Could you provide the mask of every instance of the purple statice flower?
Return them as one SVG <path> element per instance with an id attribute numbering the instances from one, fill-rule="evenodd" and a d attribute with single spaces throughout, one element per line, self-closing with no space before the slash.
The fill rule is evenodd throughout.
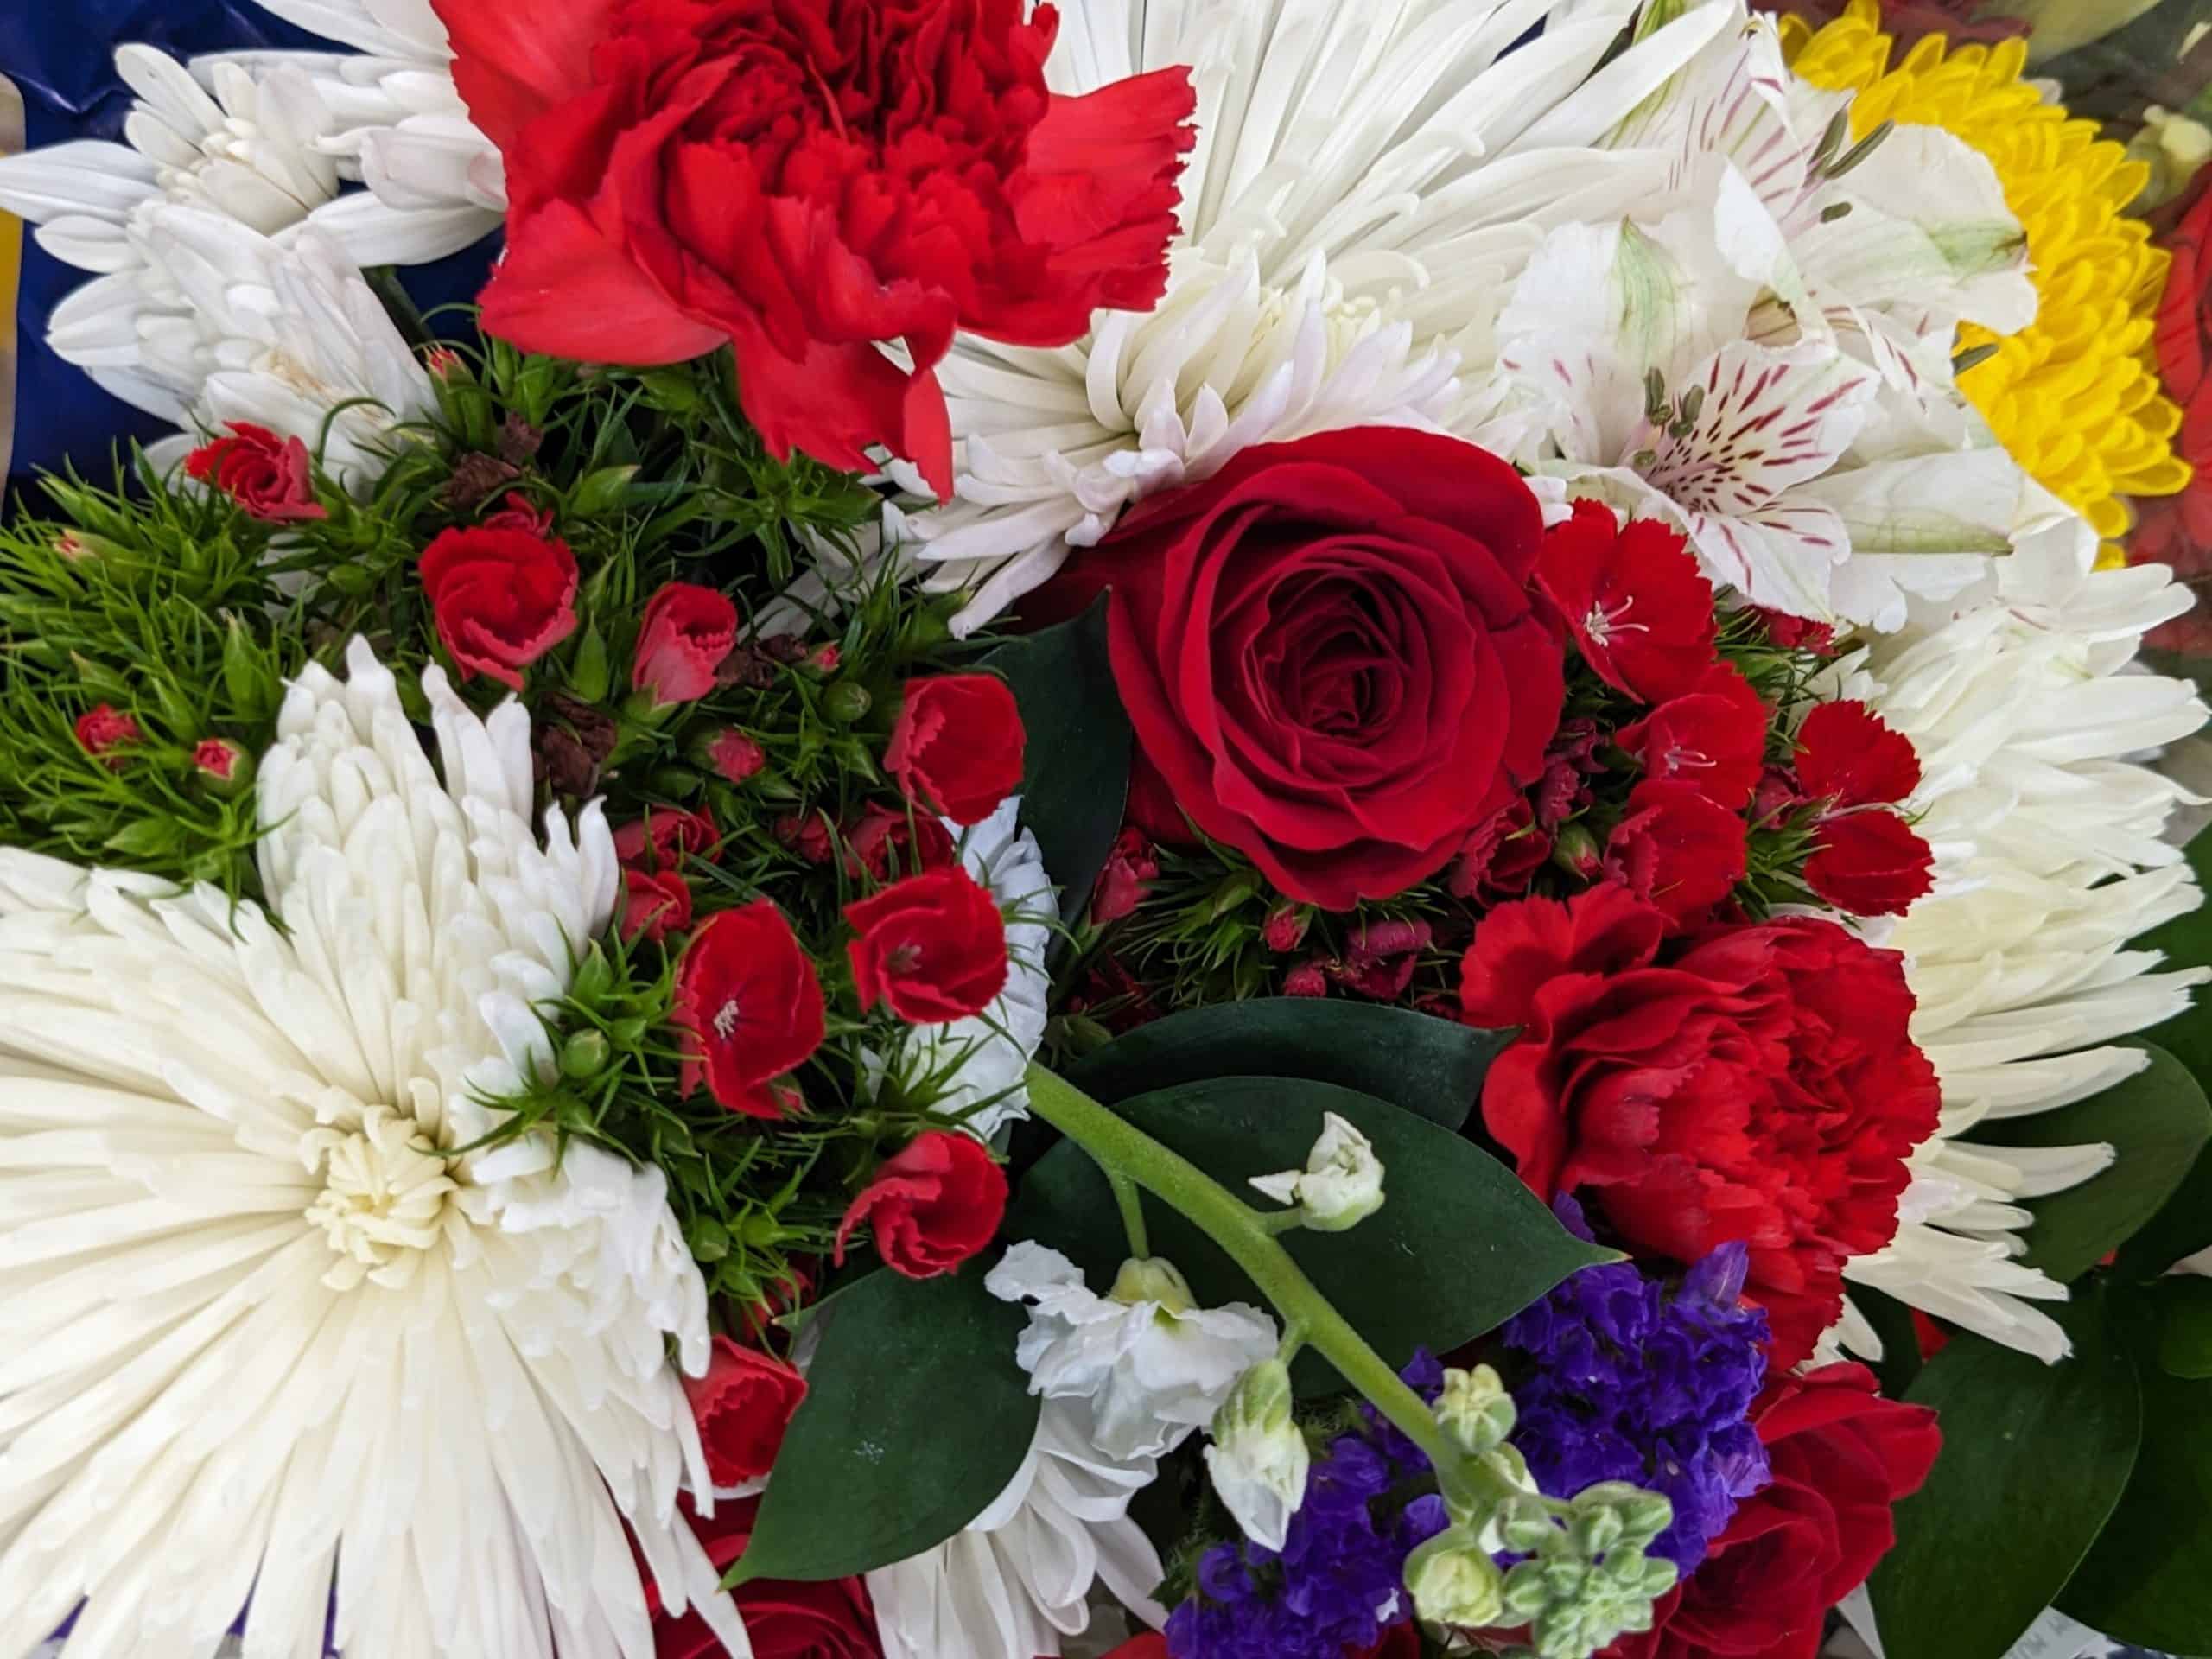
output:
<path id="1" fill-rule="evenodd" d="M 1625 1481 L 1666 1496 L 1674 1504 L 1675 1520 L 1648 1552 L 1674 1562 L 1687 1578 L 1743 1499 L 1763 1487 L 1770 1478 L 1766 1453 L 1747 1416 L 1765 1378 L 1766 1314 L 1739 1301 L 1749 1260 L 1746 1245 L 1733 1242 L 1714 1249 L 1675 1284 L 1648 1277 L 1627 1262 L 1583 1268 L 1504 1325 L 1499 1336 L 1519 1361 L 1504 1365 L 1519 1413 L 1512 1440 L 1546 1494 L 1565 1499 L 1600 1481 Z M 1588 1238 L 1579 1205 L 1563 1194 L 1554 1206 L 1570 1230 Z"/>
<path id="2" fill-rule="evenodd" d="M 1336 1439 L 1312 1467 L 1303 1503 L 1291 1521 L 1280 1554 L 1244 1541 L 1217 1544 L 1201 1556 L 1196 1573 L 1198 1591 L 1175 1609 L 1165 1630 L 1171 1659 L 1334 1659 L 1375 1644 L 1386 1629 L 1412 1617 L 1402 1580 L 1406 1555 L 1448 1524 L 1442 1501 L 1429 1489 L 1433 1465 L 1410 1441 L 1370 1407 L 1363 1408 L 1361 1427 Z M 1409 1385 L 1432 1401 L 1441 1387 L 1441 1366 L 1424 1352 L 1402 1374 Z"/>

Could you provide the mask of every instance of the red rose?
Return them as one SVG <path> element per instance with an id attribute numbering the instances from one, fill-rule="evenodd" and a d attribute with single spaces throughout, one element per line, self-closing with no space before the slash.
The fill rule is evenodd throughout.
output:
<path id="1" fill-rule="evenodd" d="M 845 908 L 845 915 L 858 934 L 848 948 L 856 988 L 864 1008 L 886 1000 L 900 1019 L 915 1025 L 939 1024 L 982 1013 L 1003 990 L 1009 970 L 1004 925 L 996 900 L 965 869 L 954 865 L 911 876 Z"/>
<path id="2" fill-rule="evenodd" d="M 1751 799 L 1763 775 L 1770 711 L 1744 675 L 1732 664 L 1713 662 L 1684 693 L 1668 699 L 1644 719 L 1620 730 L 1617 742 L 1643 764 L 1647 778 L 1685 782 L 1731 813 L 1739 812 Z"/>
<path id="3" fill-rule="evenodd" d="M 886 767 L 911 801 L 966 827 L 983 822 L 1021 785 L 1026 734 L 1013 693 L 1002 680 L 985 673 L 943 676 L 906 683 L 885 758 Z"/>
<path id="4" fill-rule="evenodd" d="M 1535 584 L 1554 604 L 1589 666 L 1609 685 L 1643 702 L 1661 702 L 1687 693 L 1713 662 L 1716 631 L 1712 587 L 1679 532 L 1656 521 L 1641 520 L 1619 528 L 1612 509 L 1593 500 L 1577 501 L 1571 518 L 1547 531 Z"/>
<path id="5" fill-rule="evenodd" d="M 519 690 L 523 669 L 538 660 L 572 633 L 578 624 L 574 605 L 578 586 L 577 563 L 567 543 L 519 528 L 480 526 L 448 529 L 434 538 L 420 556 L 419 573 L 441 640 L 465 680 L 480 672 Z"/>
<path id="6" fill-rule="evenodd" d="M 686 1034 L 687 1056 L 681 1084 L 686 1096 L 694 1091 L 702 1076 L 716 1102 L 729 1109 L 770 1119 L 787 1115 L 791 1090 L 775 1086 L 777 1080 L 804 1062 L 820 1046 L 825 1033 L 825 1006 L 816 972 L 782 914 L 766 899 L 712 916 L 692 937 L 678 966 L 671 1019 Z"/>
<path id="7" fill-rule="evenodd" d="M 928 1130 L 879 1167 L 871 1184 L 850 1204 L 836 1235 L 835 1261 L 842 1263 L 849 1238 L 864 1222 L 872 1224 L 878 1253 L 890 1268 L 911 1279 L 926 1279 L 953 1271 L 991 1241 L 1003 1217 L 1009 1191 L 1006 1174 L 982 1146 L 963 1133 Z"/>
<path id="8" fill-rule="evenodd" d="M 1152 846 L 1142 830 L 1133 826 L 1120 831 L 1096 882 L 1091 909 L 1092 922 L 1102 926 L 1127 917 L 1137 908 L 1147 891 L 1149 883 L 1158 879 L 1160 870 Z"/>
<path id="9" fill-rule="evenodd" d="M 806 1395 L 807 1384 L 798 1371 L 784 1361 L 717 1333 L 706 1376 L 683 1381 L 699 1430 L 709 1477 L 716 1488 L 732 1487 L 769 1473 L 791 1421 Z"/>
<path id="10" fill-rule="evenodd" d="M 1841 911 L 1864 917 L 1903 914 L 1932 887 L 1933 853 L 1925 840 L 1894 813 L 1876 810 L 1863 810 L 1824 818 L 1815 829 L 1815 850 L 1803 869 L 1807 882 L 1820 897 Z"/>
<path id="11" fill-rule="evenodd" d="M 647 864 L 653 868 L 672 868 L 688 855 L 709 855 L 721 840 L 721 832 L 710 817 L 703 812 L 670 808 L 650 809 L 644 820 L 624 825 L 613 836 L 617 856 L 626 865 Z"/>
<path id="12" fill-rule="evenodd" d="M 808 1582 L 758 1580 L 737 1586 L 733 1595 L 757 1659 L 883 1659 L 874 1613 L 864 1581 L 855 1577 Z M 718 1503 L 711 1516 L 701 1518 L 688 1497 L 679 1500 L 686 1519 L 717 1574 L 724 1573 L 741 1558 L 757 1516 L 759 1498 Z M 695 1611 L 675 1617 L 664 1612 L 658 1590 L 647 1573 L 645 1587 L 657 1659 L 727 1659 L 721 1643 Z"/>
<path id="13" fill-rule="evenodd" d="M 1922 769 L 1911 741 L 1891 728 L 1859 701 L 1817 703 L 1802 721 L 1797 734 L 1796 772 L 1806 798 L 1827 802 L 1834 810 L 1904 801 L 1919 785 Z"/>
<path id="14" fill-rule="evenodd" d="M 934 817 L 895 812 L 872 802 L 864 810 L 861 823 L 847 835 L 845 868 L 856 878 L 864 873 L 880 881 L 900 875 L 949 867 L 957 861 L 957 848 L 943 823 Z"/>
<path id="15" fill-rule="evenodd" d="M 283 524 L 326 519 L 328 512 L 315 499 L 310 455 L 304 442 L 296 436 L 283 438 L 258 424 L 230 422 L 231 436 L 215 439 L 191 451 L 185 461 L 186 472 L 194 480 L 210 484 L 232 498 L 251 517 L 266 523 Z"/>
<path id="16" fill-rule="evenodd" d="M 122 770 L 123 759 L 110 753 L 118 747 L 140 742 L 143 734 L 133 717 L 103 702 L 81 716 L 74 722 L 74 734 L 80 746 L 89 755 L 101 760 L 112 770 Z"/>
<path id="17" fill-rule="evenodd" d="M 632 688 L 649 693 L 657 707 L 695 702 L 715 688 L 716 671 L 735 646 L 739 618 L 734 603 L 720 591 L 688 582 L 670 582 L 647 602 L 632 659 Z"/>
<path id="18" fill-rule="evenodd" d="M 679 932 L 691 925 L 694 897 L 687 882 L 671 868 L 652 872 L 632 867 L 625 870 L 625 908 L 620 923 L 621 937 L 626 942 L 635 942 L 640 936 L 652 942 L 660 942 L 671 931 Z"/>
<path id="19" fill-rule="evenodd" d="M 1244 450 L 1212 478 L 1145 503 L 1056 583 L 1055 601 L 1077 603 L 1109 586 L 1111 664 L 1142 752 L 1197 829 L 1248 854 L 1287 897 L 1337 910 L 1395 894 L 1443 868 L 1477 827 L 1539 776 L 1564 696 L 1560 648 L 1533 610 L 1524 586 L 1541 544 L 1541 509 L 1527 485 L 1503 461 L 1457 440 L 1400 429 L 1353 429 Z"/>
<path id="20" fill-rule="evenodd" d="M 1732 1239 L 1750 1245 L 1749 1296 L 1770 1311 L 1776 1368 L 1795 1365 L 1840 1313 L 1842 1262 L 1885 1246 L 1896 1231 L 1897 1199 L 1910 1179 L 1905 1159 L 1936 1128 L 1939 1094 L 1932 1068 L 1907 1033 L 1914 1002 L 1897 954 L 1872 950 L 1834 924 L 1807 918 L 1710 929 L 1662 955 L 1665 918 L 1616 886 L 1602 886 L 1567 903 L 1522 899 L 1484 919 L 1465 962 L 1463 1015 L 1473 1025 L 1524 1028 L 1489 1071 L 1481 1105 L 1489 1132 L 1513 1153 L 1521 1178 L 1541 1197 L 1583 1188 L 1632 1249 L 1688 1263 Z"/>
<path id="21" fill-rule="evenodd" d="M 761 772 L 766 765 L 766 751 L 759 742 L 733 728 L 712 736 L 704 746 L 705 757 L 716 773 L 733 785 L 742 784 Z"/>
<path id="22" fill-rule="evenodd" d="M 950 416 L 931 372 L 959 328 L 1025 346 L 1058 346 L 1083 335 L 1096 308 L 1147 309 L 1160 298 L 1195 95 L 1182 67 L 1121 81 L 1080 99 L 1049 92 L 1044 71 L 1058 18 L 1013 0 L 550 0 L 522 11 L 473 0 L 432 0 L 452 39 L 454 79 L 476 124 L 504 152 L 508 194 L 507 252 L 481 297 L 485 327 L 528 350 L 586 361 L 654 365 L 687 360 L 734 342 L 743 410 L 779 460 L 795 445 L 838 468 L 865 471 L 872 443 L 918 463 L 940 497 L 950 493 Z M 874 342 L 904 340 L 913 372 L 893 364 Z"/>
<path id="23" fill-rule="evenodd" d="M 1829 1609 L 1863 1582 L 1895 1541 L 1891 1506 L 1923 1484 L 1940 1449 L 1940 1433 L 1933 1410 L 1883 1398 L 1865 1367 L 1840 1363 L 1771 1383 L 1752 1413 L 1771 1468 L 1771 1484 L 1741 1503 L 1694 1576 L 1659 1605 L 1660 1619 L 1650 1632 L 1624 1638 L 1608 1652 L 1612 1659 L 1815 1659 Z"/>
<path id="24" fill-rule="evenodd" d="M 1703 920 L 1747 873 L 1746 824 L 1737 813 L 1716 804 L 1694 784 L 1647 779 L 1630 791 L 1627 816 L 1612 830 L 1605 849 L 1604 874 L 1666 914 L 1675 930 L 1683 931 Z"/>

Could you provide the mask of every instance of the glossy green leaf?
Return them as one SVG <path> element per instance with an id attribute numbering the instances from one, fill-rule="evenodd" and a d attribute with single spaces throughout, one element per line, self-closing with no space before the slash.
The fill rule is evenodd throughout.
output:
<path id="1" fill-rule="evenodd" d="M 1923 1369 L 1906 1397 L 1938 1411 L 1942 1450 L 1923 1488 L 1896 1506 L 1897 1545 L 1877 1567 L 1869 1585 L 1887 1659 L 2000 1659 L 2061 1591 L 2092 1546 L 2126 1483 L 2141 1430 L 2134 1367 L 2114 1338 L 2103 1296 L 2095 1293 L 2056 1312 L 2075 1344 L 2074 1358 L 2056 1366 L 1971 1335 L 1961 1334 Z"/>
<path id="2" fill-rule="evenodd" d="M 1103 595 L 1084 616 L 1007 643 L 983 657 L 982 665 L 1003 676 L 1015 695 L 1027 734 L 1021 823 L 1037 836 L 1049 876 L 1061 888 L 1061 918 L 1071 924 L 1082 915 L 1120 828 L 1128 782 L 1133 734 L 1113 677 L 1107 645 L 1107 597 Z"/>
<path id="3" fill-rule="evenodd" d="M 2183 1274 L 2160 1288 L 2157 1359 L 2159 1368 L 2172 1376 L 2191 1379 L 2212 1378 L 2212 1280 Z"/>
<path id="4" fill-rule="evenodd" d="M 2152 1057 L 2146 1069 L 2088 1099 L 2059 1109 L 1977 1125 L 1971 1139 L 1991 1146 L 2056 1147 L 2105 1141 L 2114 1145 L 2117 1159 L 2108 1170 L 2076 1187 L 2026 1202 L 2037 1218 L 2026 1236 L 2030 1249 L 2026 1262 L 2063 1281 L 2071 1281 L 2140 1231 L 2173 1196 L 2212 1135 L 2212 1107 L 2187 1068 L 2162 1049 L 2139 1044 Z"/>
<path id="5" fill-rule="evenodd" d="M 2163 955 L 2160 971 L 2212 967 L 2212 904 L 2205 904 L 2133 941 L 2132 949 L 2156 950 Z M 2212 1088 L 2212 987 L 2198 989 L 2194 1007 L 2144 1034 L 2147 1039 L 2169 1051 L 2189 1067 L 2200 1082 Z M 2212 830 L 2200 831 L 2189 848 L 2189 859 L 2201 887 L 2212 893 Z"/>
<path id="6" fill-rule="evenodd" d="M 1516 1033 L 1478 1029 L 1410 1010 L 1346 1001 L 1277 997 L 1255 999 L 1186 1011 L 1141 1026 L 1065 1069 L 1068 1082 L 1107 1104 L 1156 1090 L 1217 1078 L 1264 1075 L 1328 1083 L 1370 1095 L 1454 1130 L 1463 1126 L 1476 1103 L 1489 1065 Z"/>
<path id="7" fill-rule="evenodd" d="M 1370 1137 L 1384 1166 L 1386 1201 L 1381 1211 L 1343 1234 L 1292 1232 L 1281 1241 L 1317 1286 L 1394 1367 L 1402 1367 L 1421 1346 L 1440 1354 L 1496 1327 L 1580 1268 L 1617 1257 L 1573 1237 L 1504 1166 L 1462 1137 L 1427 1119 L 1371 1096 L 1323 1083 L 1249 1077 L 1194 1083 L 1115 1103 L 1114 1110 L 1230 1188 L 1265 1205 L 1245 1184 L 1250 1177 L 1302 1166 L 1329 1110 L 1343 1116 Z M 1103 1288 L 1128 1252 L 1122 1222 L 1105 1179 L 1078 1146 L 1065 1141 L 1040 1160 L 1024 1180 L 1007 1230 L 1066 1253 Z M 1239 1300 L 1264 1306 L 1258 1290 L 1201 1231 L 1147 1195 L 1143 1202 L 1152 1250 L 1176 1262 L 1206 1306 Z M 1295 1369 L 1301 1392 L 1327 1392 L 1343 1388 L 1331 1367 L 1309 1351 Z"/>
<path id="8" fill-rule="evenodd" d="M 988 1295 L 979 1262 L 957 1275 L 916 1281 L 891 1272 L 874 1272 L 843 1292 L 824 1321 L 804 1402 L 791 1425 L 741 1564 L 743 1578 L 818 1580 L 854 1574 L 911 1557 L 951 1537 L 995 1499 L 1019 1470 L 1033 1440 L 1039 1410 L 1013 1356 L 1024 1312 Z"/>

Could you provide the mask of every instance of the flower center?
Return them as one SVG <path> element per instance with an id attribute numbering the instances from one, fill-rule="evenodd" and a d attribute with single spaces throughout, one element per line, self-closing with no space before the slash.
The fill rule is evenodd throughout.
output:
<path id="1" fill-rule="evenodd" d="M 1647 625 L 1629 623 L 1624 620 L 1632 608 L 1634 601 L 1632 596 L 1610 610 L 1594 602 L 1584 622 L 1585 632 L 1592 641 L 1601 646 L 1608 644 L 1613 636 L 1650 632 Z"/>
<path id="2" fill-rule="evenodd" d="M 350 1289 L 366 1279 L 393 1288 L 410 1281 L 418 1268 L 420 1254 L 440 1240 L 450 1195 L 459 1190 L 445 1160 L 436 1155 L 416 1121 L 388 1106 L 366 1107 L 357 1130 L 319 1127 L 302 1136 L 301 1151 L 308 1169 L 323 1173 L 325 1189 L 304 1213 L 308 1222 L 322 1229 L 338 1260 L 323 1281 L 333 1288 Z"/>
<path id="3" fill-rule="evenodd" d="M 736 998 L 733 997 L 725 1001 L 713 1016 L 712 1027 L 716 1038 L 725 1043 L 733 1039 L 741 1018 L 739 1003 Z"/>

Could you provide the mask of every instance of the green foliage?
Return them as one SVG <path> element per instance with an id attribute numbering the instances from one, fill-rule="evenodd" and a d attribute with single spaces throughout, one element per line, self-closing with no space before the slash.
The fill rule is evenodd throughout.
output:
<path id="1" fill-rule="evenodd" d="M 1185 1084 L 1115 1103 L 1114 1112 L 1236 1192 L 1252 1177 L 1302 1165 L 1328 1110 L 1338 1113 L 1370 1138 L 1387 1173 L 1383 1209 L 1345 1233 L 1292 1232 L 1281 1241 L 1306 1274 L 1393 1368 L 1403 1366 L 1420 1346 L 1443 1353 L 1498 1325 L 1580 1268 L 1618 1257 L 1573 1237 L 1504 1166 L 1450 1129 L 1386 1102 L 1331 1084 L 1261 1076 Z M 1106 1179 L 1083 1148 L 1064 1141 L 1028 1172 L 1009 1217 L 1009 1231 L 1067 1254 L 1097 1286 L 1109 1282 L 1128 1250 L 1120 1213 Z M 1152 1247 L 1182 1268 L 1201 1305 L 1264 1300 L 1243 1273 L 1191 1222 L 1147 1197 L 1145 1206 Z M 1327 1364 L 1309 1352 L 1294 1368 L 1302 1394 L 1341 1388 Z"/>
<path id="2" fill-rule="evenodd" d="M 1413 1011 L 1367 1003 L 1294 998 L 1261 998 L 1186 1011 L 1140 1027 L 1063 1069 L 1066 1081 L 1107 1104 L 1155 1090 L 1217 1079 L 1266 1075 L 1329 1084 L 1362 1092 L 1456 1131 L 1467 1121 L 1490 1065 L 1514 1033 L 1478 1030 Z"/>
<path id="3" fill-rule="evenodd" d="M 2074 1340 L 2074 1358 L 2056 1366 L 1971 1335 L 1960 1335 L 1921 1371 L 1904 1397 L 1937 1410 L 1943 1447 L 1925 1486 L 1895 1507 L 1897 1544 L 1877 1567 L 1870 1586 L 1885 1651 L 1892 1659 L 2001 1659 L 2073 1574 L 2120 1497 L 2142 1433 L 2134 1368 L 2115 1337 L 2103 1295 L 2094 1293 L 2056 1312 Z"/>
<path id="4" fill-rule="evenodd" d="M 1029 1451 L 1039 1410 L 1013 1356 L 1025 1314 L 983 1289 L 982 1262 L 956 1274 L 918 1282 L 884 1270 L 859 1281 L 823 1313 L 823 1337 L 809 1372 L 807 1399 L 792 1422 L 734 1582 L 750 1579 L 823 1580 L 856 1573 L 911 1557 L 953 1536 L 1010 1482 Z"/>

